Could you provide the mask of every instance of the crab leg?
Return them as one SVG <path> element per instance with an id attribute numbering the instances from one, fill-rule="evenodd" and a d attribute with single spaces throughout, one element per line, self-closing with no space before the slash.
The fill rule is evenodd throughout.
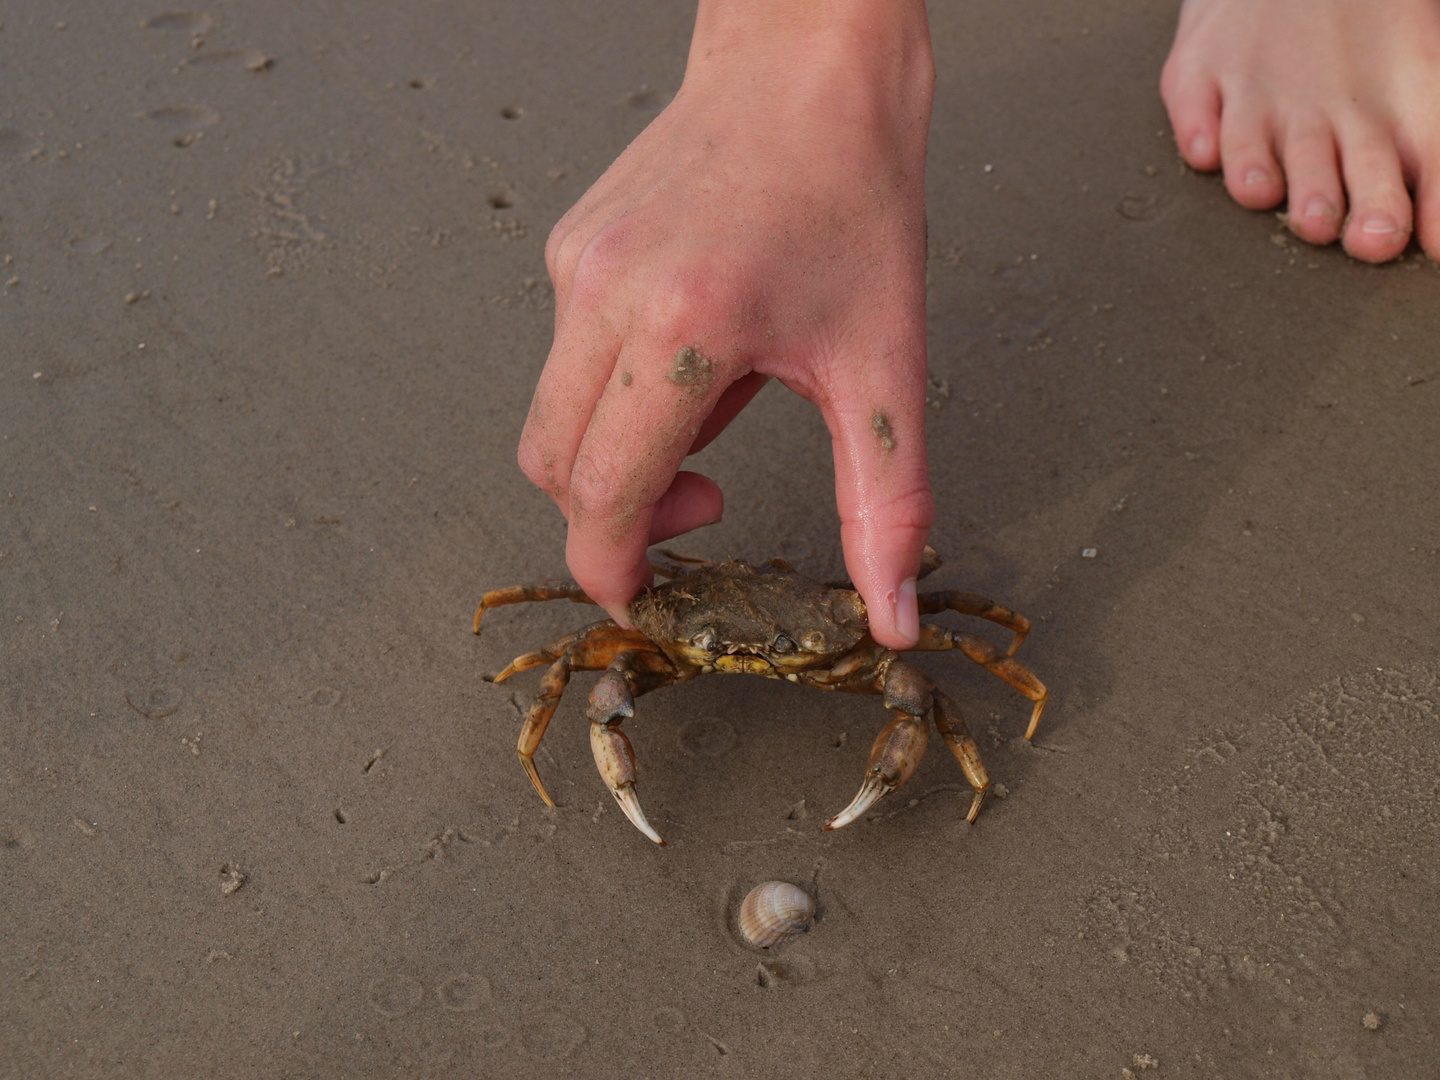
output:
<path id="1" fill-rule="evenodd" d="M 928 726 L 925 719 L 933 704 L 929 680 L 918 670 L 896 660 L 886 670 L 883 689 L 885 705 L 896 714 L 880 733 L 873 744 L 862 786 L 850 804 L 824 826 L 825 830 L 839 829 L 857 819 L 879 800 L 905 783 L 918 767 L 928 745 Z"/>
<path id="2" fill-rule="evenodd" d="M 698 556 L 689 555 L 667 548 L 659 548 L 659 553 L 667 559 L 684 567 L 686 572 L 696 568 L 715 565 L 713 560 Z"/>
<path id="3" fill-rule="evenodd" d="M 1006 654 L 1013 656 L 1030 631 L 1031 625 L 1026 617 L 977 594 L 958 591 L 949 590 L 941 592 L 922 593 L 918 598 L 920 615 L 936 614 L 948 610 L 985 619 L 1001 625 L 1014 632 L 1015 636 Z"/>
<path id="4" fill-rule="evenodd" d="M 515 674 L 520 673 L 545 664 L 553 663 L 579 640 L 606 625 L 613 625 L 609 619 L 590 625 L 556 640 L 545 647 L 521 655 L 510 662 L 504 669 L 493 675 L 482 676 L 487 682 L 502 683 Z"/>
<path id="5" fill-rule="evenodd" d="M 639 648 L 654 648 L 644 636 L 634 631 L 624 630 L 607 620 L 553 643 L 548 650 L 538 651 L 519 658 L 493 681 L 500 682 L 515 671 L 535 666 L 550 658 L 554 661 L 541 680 L 540 689 L 525 719 L 517 744 L 517 750 L 521 764 L 540 797 L 549 807 L 555 805 L 545 788 L 534 765 L 533 759 L 573 671 L 605 669 L 619 654 Z"/>
<path id="6" fill-rule="evenodd" d="M 572 582 L 560 582 L 547 584 L 511 586 L 486 592 L 482 597 L 475 614 L 473 626 L 474 633 L 479 634 L 484 613 L 490 608 L 517 603 L 566 599 L 577 603 L 596 604 L 578 585 Z"/>
<path id="7" fill-rule="evenodd" d="M 617 656 L 591 692 L 586 714 L 591 722 L 591 746 L 598 770 L 624 814 L 645 835 L 660 846 L 668 845 L 648 822 L 636 794 L 636 761 L 632 744 L 618 726 L 625 719 L 634 717 L 634 695 L 675 681 L 675 673 L 662 654 L 627 651 Z"/>
<path id="8" fill-rule="evenodd" d="M 934 723 L 942 737 L 956 758 L 975 793 L 965 820 L 974 822 L 990 789 L 991 784 L 977 747 L 966 726 L 960 712 L 948 698 L 932 685 Z"/>
<path id="9" fill-rule="evenodd" d="M 596 604 L 573 580 L 540 584 L 509 586 L 484 593 L 474 615 L 473 632 L 479 635 L 485 611 L 495 607 L 520 603 L 567 599 L 577 603 Z M 675 563 L 651 560 L 652 569 L 661 576 L 668 578 L 680 576 L 699 566 L 713 565 L 708 560 L 682 555 L 662 548 L 660 553 Z"/>
<path id="10" fill-rule="evenodd" d="M 1034 702 L 1034 706 L 1025 736 L 1028 741 L 1033 737 L 1048 698 L 1048 692 L 1043 683 L 1030 671 L 986 639 L 967 632 L 952 630 L 931 624 L 922 624 L 916 649 L 933 651 L 958 649 L 972 661 L 982 666 Z"/>

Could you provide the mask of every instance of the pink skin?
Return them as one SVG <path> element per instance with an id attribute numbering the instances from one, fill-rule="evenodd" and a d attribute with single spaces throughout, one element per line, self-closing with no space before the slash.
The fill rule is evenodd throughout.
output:
<path id="1" fill-rule="evenodd" d="M 685 458 L 716 437 L 771 376 L 817 404 L 831 432 L 846 567 L 869 607 L 873 637 L 892 648 L 913 646 L 919 632 L 914 580 L 934 513 L 923 438 L 926 369 L 924 164 L 933 87 L 933 65 L 923 2 L 911 0 L 702 0 L 683 85 L 675 98 L 554 228 L 545 253 L 556 296 L 556 336 L 522 436 L 518 460 L 528 477 L 552 496 L 569 520 L 567 561 L 578 583 L 625 626 L 628 601 L 651 580 L 646 546 L 720 519 L 724 498 L 709 478 L 679 470 Z M 683 347 L 694 350 L 686 379 L 676 360 Z"/>
<path id="2" fill-rule="evenodd" d="M 1403 253 L 1413 230 L 1429 256 L 1440 259 L 1440 5 L 1433 0 L 1186 0 L 1160 86 L 1183 157 L 1202 172 L 1223 169 L 1227 189 L 1238 203 L 1252 209 L 1270 209 L 1288 199 L 1288 226 L 1302 239 L 1320 245 L 1340 239 L 1351 256 L 1378 264 Z"/>

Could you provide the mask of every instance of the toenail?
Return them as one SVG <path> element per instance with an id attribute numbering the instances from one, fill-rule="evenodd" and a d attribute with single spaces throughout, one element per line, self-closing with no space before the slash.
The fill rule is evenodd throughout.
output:
<path id="1" fill-rule="evenodd" d="M 1329 219 L 1334 219 L 1338 217 L 1338 212 L 1334 204 L 1324 197 L 1315 196 L 1305 204 L 1303 216 L 1308 219 L 1314 218 Z"/>
<path id="2" fill-rule="evenodd" d="M 1399 230 L 1393 218 L 1384 214 L 1365 215 L 1361 222 L 1361 231 L 1366 234 L 1381 235 L 1393 234 Z"/>
<path id="3" fill-rule="evenodd" d="M 1208 159 L 1213 151 L 1213 141 L 1208 134 L 1198 134 L 1190 142 L 1190 157 L 1197 159 Z"/>
<path id="4" fill-rule="evenodd" d="M 1244 180 L 1245 185 L 1250 185 L 1267 184 L 1273 182 L 1273 175 L 1268 171 L 1259 167 L 1250 169 L 1245 175 Z"/>

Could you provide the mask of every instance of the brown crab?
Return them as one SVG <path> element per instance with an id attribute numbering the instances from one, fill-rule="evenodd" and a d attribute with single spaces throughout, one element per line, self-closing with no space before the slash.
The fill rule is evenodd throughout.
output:
<path id="1" fill-rule="evenodd" d="M 587 704 L 592 749 L 601 775 L 630 822 L 659 845 L 666 843 L 647 821 L 635 792 L 636 764 L 632 746 L 618 725 L 633 715 L 635 696 L 712 672 L 756 674 L 822 689 L 881 695 L 894 716 L 874 741 L 862 787 L 849 805 L 823 827 L 829 831 L 848 824 L 912 776 L 928 745 L 927 713 L 957 760 L 975 794 L 966 819 L 973 822 L 991 785 L 977 748 L 958 710 L 927 676 L 869 637 L 865 603 L 848 582 L 825 584 L 800 576 L 786 560 L 776 558 L 758 566 L 737 560 L 716 563 L 665 553 L 674 562 L 656 563 L 655 570 L 671 580 L 642 592 L 628 607 L 633 629 L 625 629 L 607 618 L 519 657 L 491 679 L 499 684 L 518 672 L 550 664 L 518 739 L 521 764 L 546 805 L 554 806 L 532 761 L 573 670 L 604 670 Z M 1048 696 L 1043 683 L 1012 657 L 1031 628 L 1028 619 L 979 595 L 954 590 L 920 593 L 921 615 L 949 610 L 995 622 L 1015 634 L 1007 651 L 974 634 L 922 623 L 917 650 L 959 650 L 1035 702 L 1025 737 L 1033 737 Z M 563 583 L 497 589 L 484 594 L 474 619 L 477 635 L 486 610 L 506 604 L 557 599 L 594 603 L 575 583 Z M 921 578 L 941 564 L 928 547 Z"/>

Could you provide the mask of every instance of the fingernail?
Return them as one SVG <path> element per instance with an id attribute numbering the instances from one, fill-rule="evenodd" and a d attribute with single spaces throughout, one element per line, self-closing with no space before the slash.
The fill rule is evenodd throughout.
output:
<path id="1" fill-rule="evenodd" d="M 1267 184 L 1273 182 L 1273 174 L 1262 168 L 1256 167 L 1251 169 L 1245 174 L 1243 182 L 1247 185 Z"/>
<path id="2" fill-rule="evenodd" d="M 1213 141 L 1208 134 L 1198 134 L 1190 141 L 1190 157 L 1200 159 L 1208 159 L 1213 151 Z"/>
<path id="3" fill-rule="evenodd" d="M 895 626 L 897 635 L 911 642 L 918 640 L 919 632 L 919 621 L 916 578 L 912 577 L 902 582 L 894 601 Z"/>
<path id="4" fill-rule="evenodd" d="M 1392 234 L 1398 232 L 1398 227 L 1394 219 L 1388 215 L 1382 213 L 1367 215 L 1361 219 L 1361 231 L 1366 234 L 1381 235 Z"/>
<path id="5" fill-rule="evenodd" d="M 1305 204 L 1303 216 L 1308 219 L 1314 218 L 1331 219 L 1338 217 L 1338 211 L 1332 202 L 1322 196 L 1315 196 Z"/>

